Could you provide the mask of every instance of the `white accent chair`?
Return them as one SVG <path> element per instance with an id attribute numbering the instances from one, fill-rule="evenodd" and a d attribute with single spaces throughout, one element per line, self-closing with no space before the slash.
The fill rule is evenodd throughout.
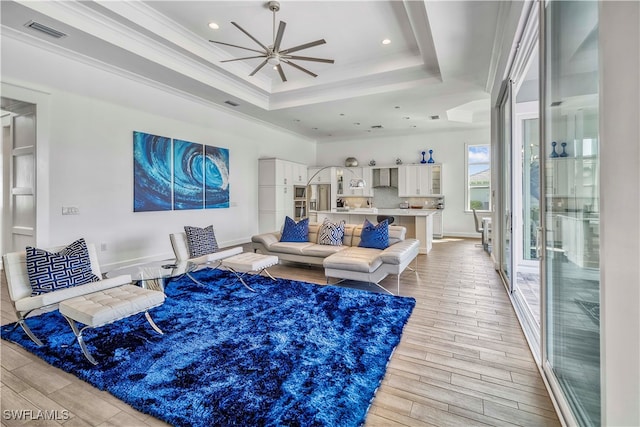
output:
<path id="1" fill-rule="evenodd" d="M 244 248 L 240 247 L 234 247 L 226 249 L 222 249 L 216 252 L 198 257 L 190 258 L 189 253 L 187 239 L 185 231 L 178 233 L 174 233 L 170 234 L 170 240 L 177 261 L 189 261 L 200 265 L 210 264 L 214 262 L 218 263 L 212 268 L 217 268 L 221 263 L 222 259 L 242 253 Z"/>
<path id="2" fill-rule="evenodd" d="M 28 276 L 26 262 L 26 252 L 14 252 L 3 255 L 4 270 L 8 287 L 9 295 L 18 318 L 16 325 L 20 325 L 31 340 L 39 346 L 43 345 L 42 341 L 30 330 L 25 320 L 31 313 L 37 310 L 51 307 L 56 308 L 60 302 L 73 298 L 131 283 L 131 275 L 125 275 L 67 288 L 33 296 Z M 102 279 L 102 275 L 99 265 L 96 250 L 93 244 L 88 243 L 87 246 L 93 274 Z M 64 248 L 64 246 L 46 249 L 51 252 L 56 252 Z"/>

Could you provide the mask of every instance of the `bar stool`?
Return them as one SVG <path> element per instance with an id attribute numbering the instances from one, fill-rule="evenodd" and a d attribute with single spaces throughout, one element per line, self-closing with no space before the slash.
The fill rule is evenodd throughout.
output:
<path id="1" fill-rule="evenodd" d="M 378 215 L 376 219 L 378 223 L 379 223 L 385 220 L 388 220 L 388 225 L 390 225 L 394 222 L 395 218 L 393 216 L 379 215 Z"/>

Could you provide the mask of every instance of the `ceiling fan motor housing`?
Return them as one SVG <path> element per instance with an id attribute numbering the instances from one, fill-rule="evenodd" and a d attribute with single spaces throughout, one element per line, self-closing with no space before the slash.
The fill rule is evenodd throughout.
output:
<path id="1" fill-rule="evenodd" d="M 269 1 L 267 4 L 268 7 L 270 11 L 274 12 L 278 12 L 280 9 L 280 3 L 277 1 Z"/>

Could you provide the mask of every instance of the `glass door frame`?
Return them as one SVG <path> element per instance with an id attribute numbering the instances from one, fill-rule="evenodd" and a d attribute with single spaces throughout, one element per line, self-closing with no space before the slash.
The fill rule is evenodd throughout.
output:
<path id="1" fill-rule="evenodd" d="M 514 106 L 513 92 L 514 82 L 509 78 L 504 82 L 498 97 L 499 132 L 498 155 L 498 174 L 500 178 L 498 199 L 499 204 L 496 208 L 500 240 L 500 248 L 497 261 L 499 274 L 510 296 L 513 291 L 513 256 L 511 222 L 513 191 L 512 178 L 512 151 Z M 509 215 L 505 214 L 508 203 Z M 510 166 L 506 171 L 507 161 Z M 510 150 L 506 152 L 507 145 Z"/>
<path id="2" fill-rule="evenodd" d="M 546 72 L 547 68 L 546 35 L 547 31 L 546 8 L 552 0 L 541 0 L 538 4 L 539 26 L 539 69 L 540 89 L 539 102 L 540 100 L 539 117 L 540 152 L 541 161 L 540 166 L 540 187 L 541 191 L 540 206 L 540 221 L 541 235 L 538 243 L 542 246 L 539 252 L 541 297 L 541 339 L 540 343 L 541 367 L 544 380 L 552 392 L 552 398 L 557 406 L 566 425 L 580 425 L 577 420 L 560 384 L 557 379 L 552 367 L 546 356 L 549 348 L 548 337 L 551 326 L 547 315 L 548 307 L 547 300 L 549 289 L 549 285 L 547 281 L 547 263 L 546 250 L 548 243 L 547 207 L 546 190 L 547 186 L 546 165 L 546 160 L 549 156 L 546 144 L 547 121 L 546 106 L 548 101 L 546 94 L 546 83 L 549 77 Z"/>

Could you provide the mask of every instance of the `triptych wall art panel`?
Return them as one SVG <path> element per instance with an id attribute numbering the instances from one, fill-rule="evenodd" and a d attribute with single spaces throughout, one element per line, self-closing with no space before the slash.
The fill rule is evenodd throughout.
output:
<path id="1" fill-rule="evenodd" d="M 134 212 L 173 210 L 229 208 L 229 149 L 216 147 L 134 131 L 133 137 L 134 147 Z"/>

